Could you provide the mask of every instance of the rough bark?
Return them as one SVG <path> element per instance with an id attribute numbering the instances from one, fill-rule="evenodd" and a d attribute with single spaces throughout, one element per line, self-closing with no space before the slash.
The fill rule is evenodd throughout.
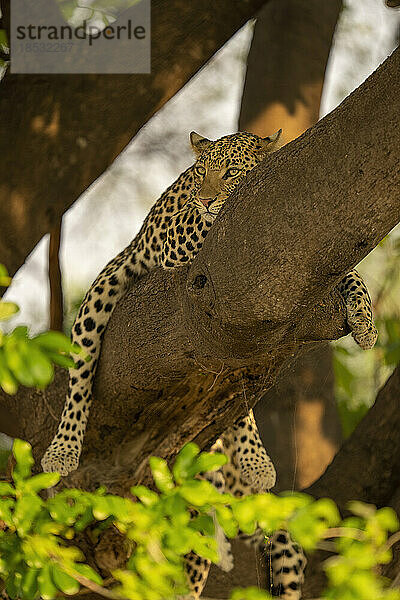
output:
<path id="1" fill-rule="evenodd" d="M 400 394 L 400 367 L 398 367 L 379 393 L 375 403 L 350 437 L 343 445 L 333 461 L 321 478 L 305 491 L 315 497 L 332 497 L 337 503 L 343 511 L 349 501 L 356 499 L 380 506 L 393 505 L 396 510 L 400 510 L 400 438 L 399 434 L 400 422 L 399 400 Z M 310 558 L 305 580 L 304 598 L 315 598 L 319 597 L 325 583 L 321 565 L 322 560 L 326 557 L 326 553 L 317 552 Z M 398 548 L 393 562 L 384 569 L 384 574 L 392 577 L 399 571 L 400 560 Z"/>
<path id="2" fill-rule="evenodd" d="M 0 104 L 0 262 L 6 264 L 11 274 L 16 271 L 43 235 L 53 227 L 64 212 L 110 164 L 149 118 L 172 97 L 239 28 L 261 7 L 265 0 L 199 0 L 195 2 L 153 0 L 152 5 L 152 67 L 150 75 L 13 75 L 8 73 L 1 85 Z M 1 4 L 8 23 L 10 0 Z"/>

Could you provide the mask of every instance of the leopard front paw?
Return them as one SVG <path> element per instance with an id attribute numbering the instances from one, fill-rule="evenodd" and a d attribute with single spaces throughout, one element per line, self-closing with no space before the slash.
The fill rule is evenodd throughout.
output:
<path id="1" fill-rule="evenodd" d="M 60 444 L 58 445 L 50 445 L 41 461 L 42 468 L 44 472 L 58 472 L 62 476 L 66 476 L 73 471 L 77 469 L 79 464 L 80 448 L 68 448 Z"/>
<path id="2" fill-rule="evenodd" d="M 347 317 L 348 324 L 351 330 L 351 334 L 356 343 L 364 350 L 370 349 L 375 345 L 378 335 L 378 333 L 371 315 L 366 312 L 364 313 L 358 306 L 356 310 L 352 310 L 348 306 Z"/>
<path id="3" fill-rule="evenodd" d="M 367 350 L 373 348 L 377 340 L 378 333 L 374 324 L 375 323 L 371 323 L 367 328 L 353 329 L 352 332 L 352 336 L 355 341 L 363 350 Z"/>

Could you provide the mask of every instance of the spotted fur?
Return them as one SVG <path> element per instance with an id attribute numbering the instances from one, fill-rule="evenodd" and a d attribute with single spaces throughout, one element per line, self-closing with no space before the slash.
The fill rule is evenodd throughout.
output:
<path id="1" fill-rule="evenodd" d="M 304 572 L 307 562 L 301 547 L 295 542 L 291 538 L 287 531 L 280 530 L 274 533 L 269 539 L 267 543 L 267 548 L 270 558 L 272 580 L 271 594 L 287 600 L 298 600 L 301 596 L 301 586 L 304 581 Z"/>
<path id="2" fill-rule="evenodd" d="M 338 288 L 345 301 L 347 313 L 347 320 L 352 332 L 352 336 L 362 349 L 367 350 L 373 347 L 377 339 L 378 334 L 373 319 L 371 299 L 365 284 L 358 272 L 355 269 L 345 276 L 339 284 Z"/>
<path id="3" fill-rule="evenodd" d="M 248 416 L 240 420 L 220 437 L 213 446 L 212 451 L 221 452 L 228 456 L 229 462 L 216 472 L 204 475 L 220 492 L 228 492 L 236 497 L 268 491 L 275 485 L 276 479 L 275 468 L 262 443 L 252 410 Z M 283 600 L 298 600 L 301 596 L 301 584 L 303 583 L 306 560 L 301 547 L 292 540 L 287 531 L 279 530 L 266 539 L 261 530 L 250 536 L 242 533 L 238 535 L 249 545 L 258 547 L 261 552 L 267 552 L 271 567 L 271 593 L 278 596 Z M 209 561 L 190 553 L 186 557 L 186 569 L 190 593 L 185 600 L 198 600 L 206 583 L 210 567 Z M 233 561 L 230 546 L 226 539 L 221 541 L 221 530 L 216 529 L 221 568 L 226 571 L 232 569 Z"/>

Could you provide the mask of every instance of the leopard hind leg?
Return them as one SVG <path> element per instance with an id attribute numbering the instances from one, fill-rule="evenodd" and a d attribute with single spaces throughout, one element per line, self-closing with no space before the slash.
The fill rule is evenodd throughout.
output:
<path id="1" fill-rule="evenodd" d="M 270 555 L 271 573 L 272 578 L 271 585 L 271 592 L 273 596 L 277 596 L 283 600 L 300 600 L 301 596 L 301 587 L 304 581 L 304 573 L 307 561 L 302 549 L 297 543 L 293 541 L 289 533 L 283 530 L 278 530 L 269 537 L 269 541 L 267 547 Z"/>
<path id="2" fill-rule="evenodd" d="M 208 576 L 211 564 L 209 560 L 198 556 L 194 552 L 190 552 L 185 557 L 185 569 L 189 587 L 189 594 L 183 597 L 182 600 L 198 600 L 200 597 L 207 581 Z"/>

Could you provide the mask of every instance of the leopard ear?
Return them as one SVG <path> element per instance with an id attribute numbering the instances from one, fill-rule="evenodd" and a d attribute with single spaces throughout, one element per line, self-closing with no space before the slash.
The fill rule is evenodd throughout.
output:
<path id="1" fill-rule="evenodd" d="M 282 133 L 282 129 L 279 129 L 277 132 L 270 136 L 264 137 L 266 138 L 261 138 L 260 142 L 260 146 L 257 148 L 257 152 L 264 153 L 269 153 L 277 150 L 278 143 Z"/>
<path id="2" fill-rule="evenodd" d="M 198 156 L 203 152 L 203 151 L 207 149 L 212 142 L 208 139 L 204 137 L 193 131 L 190 134 L 190 141 L 193 149 L 197 157 Z"/>

